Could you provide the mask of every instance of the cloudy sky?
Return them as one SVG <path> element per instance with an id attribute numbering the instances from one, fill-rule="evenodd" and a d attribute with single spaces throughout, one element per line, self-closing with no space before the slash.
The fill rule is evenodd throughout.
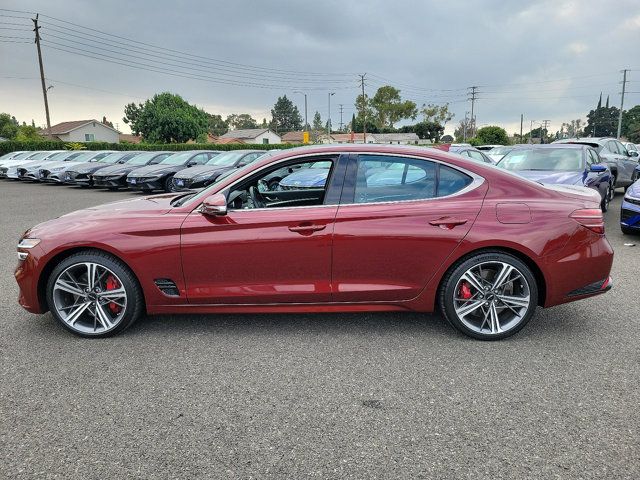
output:
<path id="1" fill-rule="evenodd" d="M 339 104 L 343 105 L 345 123 L 352 117 L 354 100 L 359 91 L 359 74 L 367 73 L 366 90 L 371 95 L 380 85 L 392 84 L 416 104 L 449 102 L 458 122 L 470 108 L 467 87 L 479 86 L 475 111 L 478 125 L 499 124 L 512 133 L 519 129 L 520 114 L 524 114 L 526 131 L 531 121 L 550 120 L 554 132 L 563 121 L 584 117 L 595 104 L 601 91 L 619 106 L 621 69 L 630 68 L 626 105 L 640 104 L 640 4 L 639 0 L 583 1 L 420 1 L 314 2 L 288 0 L 215 2 L 200 0 L 83 1 L 77 0 L 2 0 L 0 14 L 0 110 L 16 116 L 21 121 L 45 123 L 37 60 L 29 15 L 5 9 L 40 13 L 45 73 L 47 80 L 52 124 L 68 120 L 106 117 L 128 132 L 122 120 L 124 104 L 164 91 L 175 92 L 213 114 L 249 113 L 259 120 L 267 116 L 278 95 L 287 94 L 303 110 L 303 91 L 308 95 L 309 120 L 317 109 L 326 120 L 329 92 L 336 92 L 331 101 L 332 124 L 339 124 Z"/>

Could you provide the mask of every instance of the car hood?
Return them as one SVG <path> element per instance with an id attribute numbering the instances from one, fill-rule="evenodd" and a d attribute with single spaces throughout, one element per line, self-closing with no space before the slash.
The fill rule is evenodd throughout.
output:
<path id="1" fill-rule="evenodd" d="M 166 194 L 113 202 L 68 213 L 57 218 L 37 225 L 27 232 L 27 236 L 34 238 L 45 238 L 58 236 L 70 231 L 90 231 L 98 224 L 106 221 L 111 222 L 115 225 L 123 225 L 127 223 L 115 223 L 116 221 L 133 217 L 164 215 L 172 209 L 170 201 L 178 195 L 174 194 Z"/>
<path id="2" fill-rule="evenodd" d="M 286 186 L 315 186 L 324 184 L 327 178 L 330 169 L 308 168 L 310 169 L 301 169 L 289 175 L 280 181 L 280 184 Z"/>
<path id="3" fill-rule="evenodd" d="M 26 160 L 22 159 L 24 160 L 10 160 L 4 161 L 0 163 L 0 167 L 9 167 L 7 168 L 19 166 L 23 164 L 31 162 L 31 160 Z"/>
<path id="4" fill-rule="evenodd" d="M 84 162 L 74 166 L 74 171 L 81 173 L 91 173 L 97 170 L 111 165 L 107 163 L 95 162 Z"/>
<path id="5" fill-rule="evenodd" d="M 144 166 L 137 165 L 118 164 L 114 165 L 109 165 L 95 172 L 101 176 L 108 175 L 120 175 L 127 174 L 137 169 L 144 168 Z"/>
<path id="6" fill-rule="evenodd" d="M 527 170 L 522 170 L 513 172 L 525 178 L 544 184 L 566 184 L 571 185 L 583 183 L 583 172 L 567 171 L 549 171 Z"/>
<path id="7" fill-rule="evenodd" d="M 187 167 L 184 165 L 154 164 L 156 165 L 150 165 L 138 168 L 132 171 L 130 174 L 131 177 L 144 177 L 154 175 L 160 175 L 168 173 L 174 173 L 183 169 Z"/>
<path id="8" fill-rule="evenodd" d="M 213 165 L 200 165 L 182 169 L 176 174 L 174 178 L 193 178 L 199 175 L 204 174 L 211 176 L 216 176 L 221 174 L 233 168 L 228 166 L 224 167 Z"/>
<path id="9" fill-rule="evenodd" d="M 50 171 L 54 168 L 61 167 L 65 167 L 65 169 L 70 168 L 85 162 L 75 162 L 71 161 L 65 162 L 66 161 L 62 161 L 60 162 L 46 162 L 46 165 L 41 165 L 46 168 L 46 169 Z"/>

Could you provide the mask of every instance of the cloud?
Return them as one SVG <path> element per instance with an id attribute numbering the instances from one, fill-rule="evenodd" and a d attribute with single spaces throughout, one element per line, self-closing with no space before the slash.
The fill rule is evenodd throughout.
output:
<path id="1" fill-rule="evenodd" d="M 588 50 L 588 47 L 585 43 L 581 42 L 571 42 L 567 47 L 568 52 L 572 54 L 578 55 L 582 54 Z"/>

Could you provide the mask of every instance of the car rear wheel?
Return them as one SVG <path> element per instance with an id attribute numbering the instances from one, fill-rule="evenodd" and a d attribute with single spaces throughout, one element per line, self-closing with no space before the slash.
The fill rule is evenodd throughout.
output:
<path id="1" fill-rule="evenodd" d="M 601 202 L 601 208 L 602 212 L 607 212 L 609 207 L 610 202 L 612 197 L 611 190 L 612 192 L 612 188 L 611 184 L 608 184 L 607 189 L 603 198 Z"/>
<path id="2" fill-rule="evenodd" d="M 48 280 L 46 293 L 48 306 L 54 317 L 64 328 L 80 336 L 87 337 L 106 337 L 121 332 L 132 324 L 143 312 L 143 295 L 137 280 L 125 264 L 116 258 L 103 252 L 88 252 L 71 255 L 59 263 L 54 269 Z"/>
<path id="3" fill-rule="evenodd" d="M 535 313 L 538 299 L 538 290 L 535 278 L 528 266 L 514 256 L 500 252 L 487 252 L 477 254 L 458 263 L 448 272 L 443 281 L 439 297 L 442 314 L 452 326 L 468 336 L 483 340 L 496 340 L 508 337 L 522 329 Z"/>

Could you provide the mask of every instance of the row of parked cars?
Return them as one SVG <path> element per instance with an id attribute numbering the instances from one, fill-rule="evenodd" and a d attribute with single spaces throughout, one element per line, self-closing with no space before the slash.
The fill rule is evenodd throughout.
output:
<path id="1" fill-rule="evenodd" d="M 483 153 L 488 155 L 494 153 L 491 160 L 497 160 L 496 166 L 513 172 L 519 175 L 544 184 L 579 185 L 597 190 L 602 198 L 601 207 L 603 211 L 607 211 L 610 200 L 614 197 L 616 188 L 624 188 L 625 194 L 621 208 L 620 224 L 623 233 L 640 232 L 640 146 L 629 142 L 623 143 L 614 138 L 593 138 L 589 137 L 558 140 L 548 145 L 532 145 L 496 146 Z"/>
<path id="2" fill-rule="evenodd" d="M 173 192 L 208 186 L 222 175 L 235 169 L 244 166 L 269 153 L 262 150 L 236 150 L 227 152 L 198 150 L 177 152 L 161 151 L 77 151 L 39 151 L 13 152 L 0 158 L 0 178 L 6 178 L 31 181 L 104 188 L 114 190 L 125 188 L 146 192 L 159 191 Z"/>

